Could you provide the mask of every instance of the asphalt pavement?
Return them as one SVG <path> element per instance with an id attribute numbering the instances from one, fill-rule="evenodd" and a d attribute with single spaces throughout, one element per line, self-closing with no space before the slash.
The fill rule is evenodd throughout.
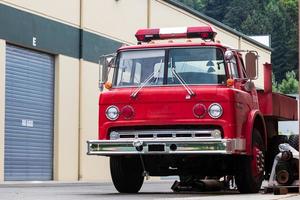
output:
<path id="1" fill-rule="evenodd" d="M 271 194 L 264 194 L 260 193 L 256 194 L 248 194 L 244 195 L 240 194 L 236 191 L 218 192 L 190 192 L 174 193 L 170 188 L 173 182 L 164 180 L 159 182 L 151 182 L 149 181 L 145 182 L 139 194 L 119 194 L 111 183 L 101 183 L 95 182 L 91 183 L 83 182 L 68 183 L 54 182 L 8 182 L 0 185 L 0 200 L 74 200 L 80 200 L 99 199 L 103 200 L 107 199 L 111 200 L 126 199 L 132 200 L 137 199 L 174 200 L 216 200 L 214 199 L 223 200 L 278 200 L 300 200 L 300 194 L 275 195 Z"/>

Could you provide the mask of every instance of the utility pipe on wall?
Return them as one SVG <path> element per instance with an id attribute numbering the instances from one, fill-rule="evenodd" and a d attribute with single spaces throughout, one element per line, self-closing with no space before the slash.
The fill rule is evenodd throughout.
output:
<path id="1" fill-rule="evenodd" d="M 150 28 L 151 24 L 151 18 L 150 20 L 151 14 L 151 0 L 147 0 L 147 28 Z"/>
<path id="2" fill-rule="evenodd" d="M 79 21 L 79 45 L 79 66 L 78 79 L 79 83 L 78 92 L 78 159 L 78 165 L 77 180 L 81 180 L 81 138 L 81 103 L 82 101 L 81 96 L 82 86 L 81 82 L 82 78 L 81 77 L 82 73 L 83 59 L 83 0 L 80 0 Z"/>

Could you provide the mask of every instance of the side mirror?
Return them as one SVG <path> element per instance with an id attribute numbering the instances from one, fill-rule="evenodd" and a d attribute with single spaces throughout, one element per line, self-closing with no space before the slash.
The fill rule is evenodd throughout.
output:
<path id="1" fill-rule="evenodd" d="M 227 50 L 224 55 L 225 60 L 228 62 L 232 61 L 231 60 L 234 56 L 233 52 L 229 50 Z"/>
<path id="2" fill-rule="evenodd" d="M 116 54 L 110 54 L 108 55 L 104 55 L 100 57 L 99 62 L 99 87 L 100 91 L 103 91 L 103 86 L 107 80 L 108 79 L 108 75 L 111 68 L 115 68 L 115 60 Z"/>
<path id="3" fill-rule="evenodd" d="M 258 65 L 258 56 L 256 52 L 250 51 L 252 52 L 248 52 L 245 56 L 246 66 L 246 70 L 247 76 L 251 79 L 257 79 Z"/>

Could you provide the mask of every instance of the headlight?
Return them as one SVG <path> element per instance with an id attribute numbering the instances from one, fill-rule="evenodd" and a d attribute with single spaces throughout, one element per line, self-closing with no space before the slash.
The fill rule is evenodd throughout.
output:
<path id="1" fill-rule="evenodd" d="M 210 111 L 208 112 L 210 116 L 210 117 L 214 118 L 218 118 L 222 115 L 223 111 L 223 110 L 220 104 L 216 103 L 212 103 L 214 104 L 211 104 L 208 110 Z"/>
<path id="2" fill-rule="evenodd" d="M 109 106 L 106 110 L 106 117 L 110 120 L 116 120 L 119 116 L 119 109 L 115 106 Z"/>

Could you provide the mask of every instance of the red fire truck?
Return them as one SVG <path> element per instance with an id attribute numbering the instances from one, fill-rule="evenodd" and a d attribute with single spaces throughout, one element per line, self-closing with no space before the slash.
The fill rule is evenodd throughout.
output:
<path id="1" fill-rule="evenodd" d="M 168 176 L 175 175 L 180 177 L 180 186 L 188 186 L 200 180 L 212 178 L 217 179 L 230 180 L 234 179 L 238 189 L 242 193 L 251 193 L 258 192 L 264 178 L 270 171 L 274 156 L 270 150 L 278 147 L 269 141 L 277 137 L 278 120 L 297 120 L 297 103 L 294 98 L 276 93 L 272 93 L 271 72 L 271 64 L 266 63 L 262 66 L 258 66 L 258 56 L 255 50 L 244 50 L 234 49 L 215 41 L 216 32 L 208 25 L 198 27 L 149 29 L 139 29 L 135 35 L 138 41 L 137 45 L 120 47 L 116 54 L 103 56 L 100 60 L 100 89 L 107 88 L 99 96 L 99 140 L 88 140 L 88 155 L 109 156 L 112 180 L 117 190 L 122 193 L 135 193 L 139 191 L 144 181 L 144 177 L 153 176 Z M 256 89 L 253 80 L 257 79 L 258 67 L 264 67 L 264 89 Z M 112 82 L 108 81 L 108 76 L 110 69 L 113 74 Z"/>

